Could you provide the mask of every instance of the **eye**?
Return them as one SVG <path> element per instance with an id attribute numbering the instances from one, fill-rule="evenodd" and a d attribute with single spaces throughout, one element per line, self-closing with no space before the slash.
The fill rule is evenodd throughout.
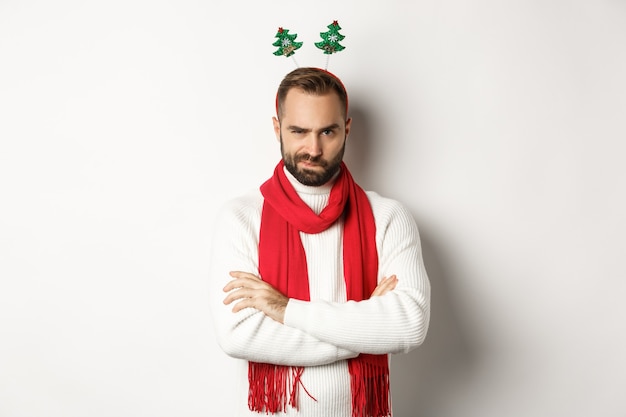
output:
<path id="1" fill-rule="evenodd" d="M 303 133 L 304 131 L 300 129 L 292 129 L 291 132 L 293 134 L 299 135 Z"/>
<path id="2" fill-rule="evenodd" d="M 329 136 L 333 134 L 335 132 L 331 129 L 327 129 L 322 131 L 322 135 L 327 136 Z"/>

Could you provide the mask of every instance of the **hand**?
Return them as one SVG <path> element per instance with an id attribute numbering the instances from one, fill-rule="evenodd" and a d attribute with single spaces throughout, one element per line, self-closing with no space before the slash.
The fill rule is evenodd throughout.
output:
<path id="1" fill-rule="evenodd" d="M 389 277 L 384 277 L 379 283 L 373 292 L 371 297 L 376 296 L 381 296 L 394 289 L 398 282 L 396 275 L 393 275 Z"/>
<path id="2" fill-rule="evenodd" d="M 259 310 L 269 317 L 280 323 L 284 323 L 284 317 L 285 311 L 289 298 L 281 293 L 269 284 L 265 282 L 255 275 L 240 271 L 233 271 L 229 273 L 234 279 L 225 286 L 223 291 L 229 293 L 224 300 L 224 304 L 228 305 L 238 300 L 233 307 L 232 311 L 235 313 L 249 307 Z"/>

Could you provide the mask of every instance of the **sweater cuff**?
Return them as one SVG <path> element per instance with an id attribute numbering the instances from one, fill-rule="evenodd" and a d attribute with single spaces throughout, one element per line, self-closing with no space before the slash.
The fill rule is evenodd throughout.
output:
<path id="1" fill-rule="evenodd" d="M 289 299 L 288 303 L 285 310 L 284 320 L 284 324 L 290 327 L 297 328 L 301 330 L 305 330 L 302 327 L 302 323 L 305 322 L 307 301 L 300 300 L 294 299 Z"/>

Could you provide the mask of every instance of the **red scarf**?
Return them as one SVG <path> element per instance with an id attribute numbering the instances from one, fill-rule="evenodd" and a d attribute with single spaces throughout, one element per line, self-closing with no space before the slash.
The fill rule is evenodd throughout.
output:
<path id="1" fill-rule="evenodd" d="M 345 212 L 344 225 L 343 264 L 348 300 L 360 301 L 369 298 L 377 285 L 378 259 L 375 241 L 375 224 L 372 210 L 365 192 L 355 183 L 346 166 L 342 163 L 340 173 L 331 190 L 328 204 L 318 216 L 302 201 L 284 173 L 282 160 L 276 167 L 273 176 L 260 187 L 264 199 L 260 231 L 259 254 L 259 271 L 262 278 L 290 298 L 310 301 L 307 263 L 299 232 L 316 235 L 334 224 Z M 348 362 L 351 385 L 353 417 L 377 417 L 390 416 L 389 375 L 387 355 L 374 355 L 362 354 Z M 300 379 L 305 367 L 295 367 L 249 362 L 249 408 L 253 411 L 271 413 L 286 411 L 287 403 L 297 409 Z"/>

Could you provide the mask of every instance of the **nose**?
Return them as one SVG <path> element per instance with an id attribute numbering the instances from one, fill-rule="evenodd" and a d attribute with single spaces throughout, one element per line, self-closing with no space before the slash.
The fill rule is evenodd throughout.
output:
<path id="1" fill-rule="evenodd" d="M 311 157 L 316 157 L 322 155 L 322 151 L 321 140 L 316 135 L 312 134 L 307 138 L 307 144 L 306 149 L 307 153 L 311 155 Z"/>

